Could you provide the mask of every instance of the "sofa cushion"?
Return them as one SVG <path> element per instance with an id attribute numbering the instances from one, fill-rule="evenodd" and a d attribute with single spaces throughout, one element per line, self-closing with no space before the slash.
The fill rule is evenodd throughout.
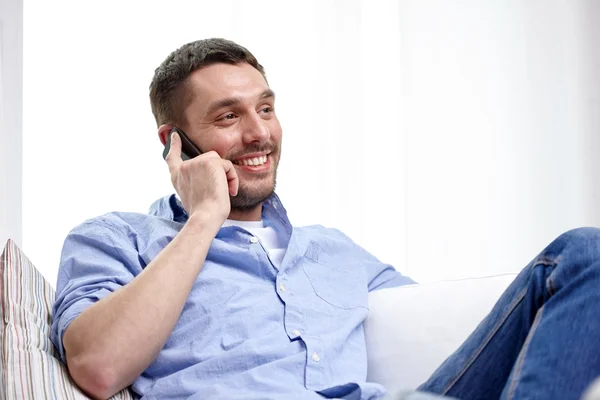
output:
<path id="1" fill-rule="evenodd" d="M 66 367 L 59 359 L 58 353 L 50 340 L 51 312 L 55 296 L 55 291 L 13 241 L 9 239 L 0 257 L 0 290 L 1 300 L 0 315 L 2 323 L 0 338 L 1 342 L 0 367 L 0 399 L 89 399 L 72 381 Z M 131 393 L 126 389 L 112 397 L 112 399 L 133 399 Z"/>
<path id="2" fill-rule="evenodd" d="M 514 279 L 516 274 L 510 273 L 494 276 L 405 286 L 374 291 L 369 296 L 370 311 L 365 324 L 368 360 L 368 381 L 380 383 L 393 393 L 408 389 L 414 389 L 424 382 L 451 353 L 455 351 L 489 312 L 502 293 Z"/>

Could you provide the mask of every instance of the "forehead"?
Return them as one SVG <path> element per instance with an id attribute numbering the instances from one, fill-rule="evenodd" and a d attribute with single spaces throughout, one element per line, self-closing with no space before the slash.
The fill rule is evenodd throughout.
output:
<path id="1" fill-rule="evenodd" d="M 213 101 L 233 97 L 238 97 L 243 98 L 256 96 L 269 87 L 261 72 L 247 63 L 243 62 L 234 65 L 221 63 L 211 65 L 195 71 L 189 77 L 188 86 L 192 93 L 196 106 L 207 106 Z"/>

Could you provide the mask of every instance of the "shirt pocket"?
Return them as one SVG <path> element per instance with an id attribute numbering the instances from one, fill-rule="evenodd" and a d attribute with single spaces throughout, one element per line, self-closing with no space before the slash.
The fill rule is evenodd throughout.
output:
<path id="1" fill-rule="evenodd" d="M 342 309 L 353 309 L 361 307 L 368 308 L 368 288 L 366 282 L 364 271 L 358 263 L 339 257 L 329 257 L 325 258 L 320 258 L 318 261 L 307 259 L 302 263 L 302 269 L 317 297 L 324 301 L 332 306 Z"/>

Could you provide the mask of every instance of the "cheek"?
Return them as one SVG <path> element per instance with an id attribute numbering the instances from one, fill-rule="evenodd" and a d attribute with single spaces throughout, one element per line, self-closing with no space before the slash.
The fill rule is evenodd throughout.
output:
<path id="1" fill-rule="evenodd" d="M 270 131 L 272 140 L 278 143 L 281 141 L 282 135 L 282 129 L 278 120 L 275 118 L 273 121 L 272 125 L 270 127 Z"/>
<path id="2" fill-rule="evenodd" d="M 208 150 L 212 150 L 217 152 L 221 158 L 226 158 L 230 154 L 237 148 L 239 149 L 240 143 L 236 142 L 233 137 L 227 136 L 220 133 L 215 133 L 214 136 L 218 138 L 218 140 L 214 140 L 207 143 L 208 147 L 207 148 Z"/>

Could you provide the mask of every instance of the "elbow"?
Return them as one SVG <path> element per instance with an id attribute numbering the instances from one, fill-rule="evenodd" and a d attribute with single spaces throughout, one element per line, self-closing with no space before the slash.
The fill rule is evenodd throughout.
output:
<path id="1" fill-rule="evenodd" d="M 116 372 L 114 368 L 99 360 L 95 357 L 91 357 L 83 354 L 71 357 L 67 356 L 67 364 L 69 372 L 74 382 L 89 396 L 95 399 L 108 399 L 122 389 L 118 380 Z"/>

